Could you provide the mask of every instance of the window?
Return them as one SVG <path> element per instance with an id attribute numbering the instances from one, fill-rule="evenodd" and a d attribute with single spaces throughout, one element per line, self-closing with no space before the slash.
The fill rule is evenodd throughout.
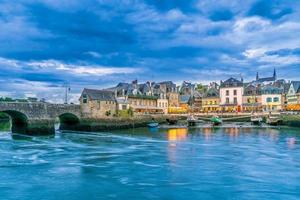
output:
<path id="1" fill-rule="evenodd" d="M 234 90 L 234 95 L 237 95 L 237 90 Z"/>
<path id="2" fill-rule="evenodd" d="M 127 108 L 127 106 L 126 105 L 122 105 L 122 110 L 126 110 Z"/>
<path id="3" fill-rule="evenodd" d="M 82 100 L 84 104 L 87 103 L 88 99 L 87 100 L 87 96 L 88 95 L 84 94 L 83 93 Z"/>
<path id="4" fill-rule="evenodd" d="M 275 102 L 279 102 L 279 98 L 278 97 L 274 97 L 273 101 Z"/>
<path id="5" fill-rule="evenodd" d="M 229 98 L 226 98 L 226 104 L 229 104 Z"/>
<path id="6" fill-rule="evenodd" d="M 234 104 L 237 104 L 237 99 L 238 98 L 234 97 Z"/>
<path id="7" fill-rule="evenodd" d="M 270 97 L 269 97 L 265 100 L 269 103 L 270 102 L 272 102 L 272 98 Z"/>
<path id="8" fill-rule="evenodd" d="M 226 90 L 226 96 L 229 96 L 229 90 Z"/>

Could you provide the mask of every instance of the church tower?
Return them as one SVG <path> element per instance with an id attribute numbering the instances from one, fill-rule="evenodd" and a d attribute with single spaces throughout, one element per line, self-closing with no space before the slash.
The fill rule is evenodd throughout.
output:
<path id="1" fill-rule="evenodd" d="M 273 76 L 274 80 L 277 80 L 277 75 L 275 67 L 274 70 Z"/>

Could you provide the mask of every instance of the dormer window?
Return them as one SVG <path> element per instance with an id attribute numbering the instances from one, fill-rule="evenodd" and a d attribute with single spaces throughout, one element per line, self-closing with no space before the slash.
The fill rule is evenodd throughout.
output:
<path id="1" fill-rule="evenodd" d="M 85 104 L 88 102 L 87 95 L 85 94 L 83 94 L 82 98 L 82 102 Z"/>

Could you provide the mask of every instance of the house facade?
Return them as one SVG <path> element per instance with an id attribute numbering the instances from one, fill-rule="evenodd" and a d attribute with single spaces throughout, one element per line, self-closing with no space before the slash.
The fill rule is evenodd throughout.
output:
<path id="1" fill-rule="evenodd" d="M 288 92 L 286 96 L 287 100 L 287 110 L 294 111 L 299 111 L 300 109 L 300 81 L 292 81 L 289 88 Z"/>
<path id="2" fill-rule="evenodd" d="M 220 102 L 219 93 L 218 89 L 214 88 L 210 88 L 203 96 L 202 101 L 202 111 L 207 113 L 211 113 L 219 112 L 220 110 Z"/>
<path id="3" fill-rule="evenodd" d="M 283 105 L 282 96 L 283 91 L 280 88 L 272 86 L 273 85 L 266 85 L 268 86 L 264 86 L 261 91 L 261 99 L 262 107 L 263 111 L 268 112 L 274 111 L 278 111 L 282 110 Z"/>
<path id="4" fill-rule="evenodd" d="M 102 90 L 88 89 L 85 88 L 82 93 L 79 99 L 82 113 L 84 117 L 89 118 L 99 118 L 108 117 L 116 115 L 117 109 L 117 103 L 115 98 L 115 94 L 113 92 L 109 91 Z"/>
<path id="5" fill-rule="evenodd" d="M 234 78 L 231 78 L 223 82 L 221 80 L 220 89 L 220 106 L 222 111 L 225 112 L 241 112 L 242 110 L 243 96 L 244 89 L 243 84 L 243 80 L 241 80 L 241 81 Z"/>
<path id="6" fill-rule="evenodd" d="M 262 110 L 262 105 L 261 90 L 260 86 L 255 85 L 251 84 L 249 84 L 244 87 L 243 103 L 242 108 L 243 108 L 243 112 L 261 112 Z"/>

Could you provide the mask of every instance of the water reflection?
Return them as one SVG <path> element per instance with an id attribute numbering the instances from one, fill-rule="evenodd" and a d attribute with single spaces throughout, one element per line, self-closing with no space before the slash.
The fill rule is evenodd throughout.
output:
<path id="1" fill-rule="evenodd" d="M 186 140 L 187 136 L 188 130 L 187 128 L 175 128 L 173 129 L 168 129 L 168 140 L 171 141 L 181 141 Z"/>

